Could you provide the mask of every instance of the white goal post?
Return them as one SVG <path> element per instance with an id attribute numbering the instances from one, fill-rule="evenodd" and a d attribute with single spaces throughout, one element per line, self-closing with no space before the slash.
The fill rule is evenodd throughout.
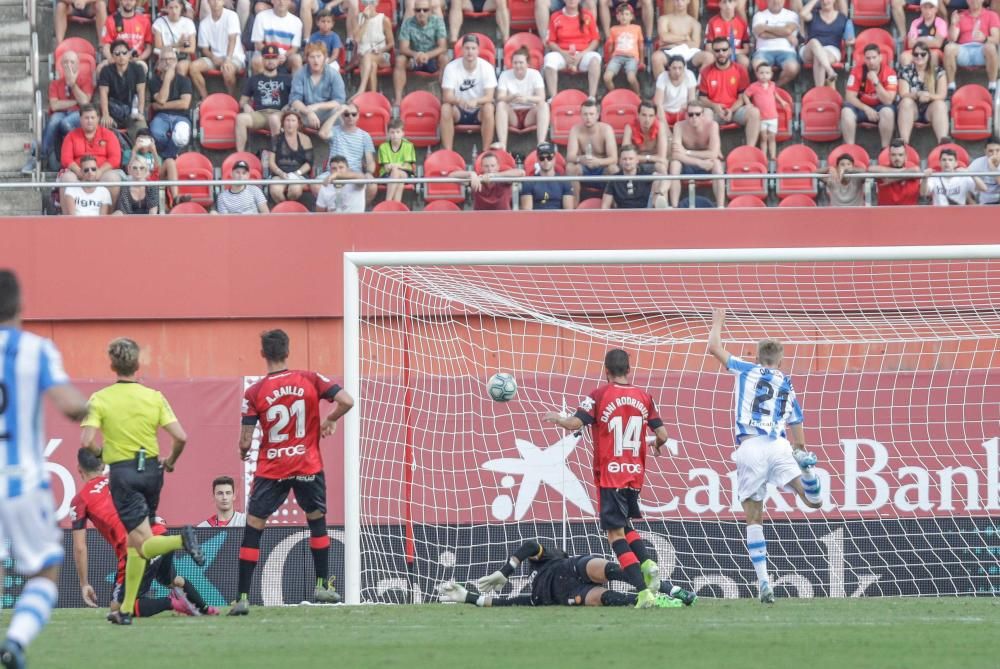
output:
<path id="1" fill-rule="evenodd" d="M 671 438 L 665 455 L 648 463 L 640 529 L 658 551 L 663 577 L 710 596 L 750 596 L 753 571 L 742 544 L 740 505 L 732 499 L 732 379 L 708 359 L 706 344 L 713 306 L 731 310 L 722 338 L 734 354 L 752 355 L 755 342 L 766 335 L 786 344 L 785 371 L 791 374 L 803 405 L 807 442 L 819 456 L 825 508 L 807 511 L 788 496 L 773 491 L 766 501 L 765 527 L 776 585 L 788 596 L 935 595 L 1000 595 L 1000 375 L 1000 245 L 744 249 L 354 252 L 344 254 L 344 385 L 357 404 L 344 418 L 345 602 L 431 602 L 434 584 L 450 579 L 475 582 L 525 538 L 542 537 L 573 552 L 609 553 L 596 522 L 589 440 L 540 425 L 545 411 L 569 410 L 600 381 L 604 351 L 619 346 L 630 352 L 636 381 L 654 395 Z M 486 380 L 497 371 L 513 373 L 520 387 L 509 403 L 492 402 L 485 394 Z"/>

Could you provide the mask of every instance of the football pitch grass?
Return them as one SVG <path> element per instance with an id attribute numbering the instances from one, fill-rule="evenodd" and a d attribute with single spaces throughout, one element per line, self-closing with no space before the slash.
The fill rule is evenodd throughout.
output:
<path id="1" fill-rule="evenodd" d="M 117 669 L 213 667 L 299 669 L 315 667 L 373 667 L 485 669 L 495 667 L 569 669 L 592 667 L 632 669 L 642 667 L 769 669 L 872 668 L 935 669 L 1000 667 L 1000 598 L 840 599 L 781 599 L 770 608 L 751 600 L 700 599 L 692 608 L 644 610 L 557 607 L 481 609 L 465 605 L 255 607 L 248 618 L 183 618 L 169 613 L 135 622 L 131 628 L 114 627 L 104 620 L 104 610 L 57 610 L 48 627 L 28 652 L 29 667 Z"/>

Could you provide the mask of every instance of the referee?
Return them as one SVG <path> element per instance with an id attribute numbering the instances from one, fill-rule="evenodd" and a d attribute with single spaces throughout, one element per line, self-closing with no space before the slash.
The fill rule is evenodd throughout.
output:
<path id="1" fill-rule="evenodd" d="M 155 517 L 163 484 L 163 471 L 172 472 L 188 438 L 165 397 L 160 393 L 137 382 L 135 377 L 139 367 L 139 346 L 132 339 L 120 338 L 111 342 L 108 349 L 111 367 L 118 377 L 117 383 L 95 392 L 90 399 L 91 414 L 83 421 L 82 446 L 103 459 L 110 468 L 110 493 L 119 516 L 128 534 L 128 545 L 125 575 L 125 597 L 120 610 L 108 618 L 114 624 L 129 625 L 148 560 L 184 548 L 198 565 L 204 564 L 204 557 L 192 527 L 186 525 L 179 536 L 153 536 L 150 520 Z M 159 427 L 168 432 L 173 442 L 170 456 L 161 461 L 157 436 Z M 103 450 L 97 441 L 97 431 L 103 435 Z"/>

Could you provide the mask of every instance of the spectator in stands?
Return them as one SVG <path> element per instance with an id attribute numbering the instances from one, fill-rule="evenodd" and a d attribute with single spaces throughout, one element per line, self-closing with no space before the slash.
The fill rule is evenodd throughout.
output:
<path id="1" fill-rule="evenodd" d="M 449 176 L 455 178 L 468 179 L 473 198 L 473 209 L 478 211 L 489 210 L 510 210 L 512 206 L 513 183 L 508 182 L 498 183 L 493 181 L 493 177 L 521 177 L 525 175 L 524 171 L 519 168 L 511 168 L 501 171 L 498 157 L 495 153 L 487 152 L 481 158 L 482 176 L 473 171 L 465 170 L 453 171 Z"/>
<path id="2" fill-rule="evenodd" d="M 721 158 L 721 142 L 719 124 L 709 114 L 708 108 L 695 100 L 688 104 L 686 118 L 677 123 L 673 129 L 669 173 L 673 175 L 687 175 L 724 174 L 724 167 Z M 725 188 L 723 179 L 712 180 L 712 186 L 718 207 L 725 206 Z M 671 180 L 669 187 L 670 206 L 678 206 L 681 190 L 681 180 Z"/>
<path id="3" fill-rule="evenodd" d="M 984 8 L 984 0 L 968 0 L 968 10 L 951 13 L 948 42 L 944 47 L 943 57 L 950 92 L 955 89 L 955 78 L 957 67 L 978 67 L 985 66 L 989 91 L 994 94 L 1000 66 L 1000 56 L 998 56 L 998 44 L 1000 44 L 1000 17 L 994 11 Z"/>
<path id="4" fill-rule="evenodd" d="M 393 76 L 394 92 L 394 104 L 398 107 L 402 101 L 408 70 L 440 74 L 448 63 L 448 55 L 447 34 L 443 19 L 439 16 L 432 14 L 429 0 L 416 0 L 414 4 L 414 14 L 403 21 L 398 33 L 398 48 Z"/>
<path id="5" fill-rule="evenodd" d="M 600 51 L 600 37 L 594 16 L 591 12 L 580 7 L 580 0 L 565 0 L 565 6 L 551 15 L 548 27 L 546 44 L 548 51 L 544 58 L 543 72 L 550 98 L 558 92 L 558 72 L 563 70 L 588 73 L 588 94 L 592 99 L 597 96 L 602 58 Z"/>
<path id="6" fill-rule="evenodd" d="M 329 16 L 331 23 L 330 31 L 332 35 L 332 24 L 336 17 L 345 17 L 347 26 L 357 25 L 358 9 L 357 0 L 300 0 L 299 5 L 299 16 L 303 23 L 303 36 L 312 36 L 308 41 L 312 41 L 314 22 L 321 33 L 323 29 L 320 27 L 321 19 L 325 16 Z M 328 53 L 333 53 L 334 46 L 327 43 Z M 339 36 L 337 48 L 340 48 Z M 336 59 L 336 54 L 332 57 Z"/>
<path id="7" fill-rule="evenodd" d="M 176 52 L 172 47 L 165 47 L 162 51 L 154 74 L 150 83 L 152 98 L 150 104 L 150 108 L 154 115 L 150 123 L 150 130 L 155 140 L 158 153 L 165 158 L 175 158 L 179 152 L 187 147 L 191 136 L 191 125 L 190 112 L 192 100 L 192 86 L 190 80 L 179 73 L 179 65 Z"/>
<path id="8" fill-rule="evenodd" d="M 177 59 L 176 69 L 178 73 L 185 77 L 189 75 L 190 64 L 196 56 L 197 31 L 194 22 L 189 18 L 182 15 L 184 4 L 183 0 L 166 0 L 166 14 L 161 14 L 152 25 L 154 44 L 154 55 L 159 59 L 162 55 L 162 50 L 166 47 L 174 47 Z"/>
<path id="9" fill-rule="evenodd" d="M 653 0 L 598 0 L 598 16 L 602 34 L 610 36 L 612 12 L 617 14 L 623 4 L 628 4 L 634 18 L 637 12 L 641 15 L 642 23 L 642 32 L 649 40 L 654 33 L 655 5 Z"/>
<path id="10" fill-rule="evenodd" d="M 252 71 L 258 74 L 264 71 L 265 65 L 264 50 L 265 46 L 277 47 L 279 65 L 289 72 L 294 74 L 302 65 L 302 59 L 299 50 L 301 46 L 303 29 L 302 21 L 288 10 L 290 0 L 271 0 L 273 8 L 262 11 L 255 15 L 251 39 L 254 45 L 255 52 L 251 60 Z"/>
<path id="11" fill-rule="evenodd" d="M 249 20 L 251 12 L 251 0 L 222 0 L 222 5 L 224 8 L 234 12 L 238 18 L 241 31 L 247 24 Z M 203 21 L 212 14 L 211 4 L 211 0 L 199 0 L 200 7 L 199 12 L 200 13 L 199 22 Z"/>
<path id="12" fill-rule="evenodd" d="M 651 102 L 645 100 L 639 103 L 636 121 L 625 126 L 622 144 L 634 146 L 638 156 L 638 160 L 641 165 L 651 165 L 657 173 L 666 175 L 668 167 L 667 151 L 669 146 L 670 140 L 669 130 L 665 121 L 656 117 L 656 106 Z"/>
<path id="13" fill-rule="evenodd" d="M 552 14 L 561 10 L 566 6 L 564 0 L 535 0 L 535 18 L 537 33 L 542 40 L 543 44 L 547 44 L 549 40 L 549 36 L 548 31 Z M 581 0 L 581 6 L 595 16 L 598 11 L 597 4 L 597 0 Z"/>
<path id="14" fill-rule="evenodd" d="M 316 22 L 318 31 L 313 33 L 309 38 L 309 44 L 318 43 L 325 45 L 327 56 L 327 64 L 336 71 L 340 72 L 339 56 L 343 48 L 343 45 L 339 36 L 333 29 L 334 25 L 334 15 L 329 9 L 323 9 L 316 16 Z"/>
<path id="15" fill-rule="evenodd" d="M 72 186 L 61 189 L 60 201 L 62 214 L 70 216 L 102 216 L 109 215 L 111 211 L 112 199 L 107 187 L 82 185 L 83 186 Z M 96 157 L 89 155 L 85 155 L 80 158 L 79 163 L 82 176 L 80 181 L 85 184 L 98 181 L 99 166 Z"/>
<path id="16" fill-rule="evenodd" d="M 687 9 L 691 0 L 666 0 L 673 3 L 675 9 L 674 13 L 664 13 L 659 17 L 657 27 L 659 47 L 652 55 L 652 70 L 654 78 L 658 77 L 665 69 L 670 57 L 677 55 L 683 57 L 686 63 L 698 68 L 713 61 L 701 49 L 701 26 L 699 21 L 689 15 Z"/>
<path id="17" fill-rule="evenodd" d="M 745 17 L 745 0 L 743 0 L 743 15 L 737 11 L 738 4 L 736 0 L 720 0 L 719 7 L 720 13 L 710 18 L 705 29 L 705 52 L 704 63 L 711 63 L 714 59 L 714 55 L 711 51 L 711 44 L 717 37 L 723 37 L 730 41 L 732 50 L 730 55 L 732 59 L 749 69 L 750 64 L 749 54 L 750 42 L 750 33 Z"/>
<path id="18" fill-rule="evenodd" d="M 827 171 L 827 176 L 824 181 L 830 206 L 839 207 L 860 207 L 865 205 L 864 186 L 864 180 L 847 176 L 853 173 L 859 173 L 863 170 L 857 167 L 852 156 L 847 153 L 842 153 L 837 159 L 836 164 L 817 170 L 820 172 Z"/>
<path id="19" fill-rule="evenodd" d="M 178 173 L 175 159 L 171 158 L 163 159 L 157 152 L 154 137 L 147 127 L 137 131 L 134 145 L 130 154 L 125 156 L 124 162 L 128 164 L 134 159 L 140 158 L 146 161 L 149 169 L 148 176 L 149 181 L 159 181 L 161 174 L 167 180 L 174 181 L 178 179 Z M 174 204 L 191 200 L 189 195 L 179 195 L 179 187 L 170 185 L 168 192 Z"/>
<path id="20" fill-rule="evenodd" d="M 329 142 L 329 151 L 330 159 L 340 156 L 346 159 L 348 171 L 370 178 L 375 172 L 376 166 L 374 145 L 370 134 L 357 126 L 359 110 L 353 103 L 348 103 L 338 108 L 334 114 L 329 117 L 319 131 L 319 136 Z M 369 203 L 373 200 L 377 192 L 377 185 L 373 183 L 366 186 L 366 196 Z"/>
<path id="21" fill-rule="evenodd" d="M 841 116 L 841 129 L 845 143 L 851 144 L 855 143 L 857 124 L 865 122 L 877 124 L 882 148 L 888 146 L 892 136 L 895 124 L 895 103 L 898 86 L 896 73 L 889 63 L 884 63 L 878 45 L 868 44 L 864 50 L 863 61 L 854 68 L 849 76 L 846 88 L 845 102 Z"/>
<path id="22" fill-rule="evenodd" d="M 123 41 L 135 60 L 143 69 L 144 73 L 148 70 L 148 62 L 152 53 L 152 45 L 153 41 L 150 18 L 148 14 L 137 12 L 137 0 L 118 0 L 118 9 L 114 15 L 107 17 L 101 39 L 101 49 L 105 60 L 98 67 L 99 71 L 103 69 L 109 64 L 118 62 L 113 56 L 115 48 L 114 44 L 119 40 Z"/>
<path id="23" fill-rule="evenodd" d="M 938 14 L 938 0 L 922 0 L 920 6 L 920 16 L 913 20 L 906 35 L 905 49 L 899 56 L 899 67 L 904 67 L 912 63 L 913 59 L 912 51 L 917 45 L 921 45 L 930 50 L 930 65 L 936 68 L 941 62 L 942 50 L 948 35 L 948 22 Z M 893 12 L 895 21 L 896 0 L 892 0 Z M 899 12 L 901 23 L 903 20 L 903 10 L 901 6 Z M 899 0 L 900 6 L 903 0 Z"/>
<path id="24" fill-rule="evenodd" d="M 74 17 L 86 19 L 94 19 L 96 35 L 98 39 L 107 22 L 107 7 L 104 0 L 57 0 L 54 9 L 54 19 L 55 41 L 57 45 L 65 40 L 69 18 Z"/>
<path id="25" fill-rule="evenodd" d="M 362 183 L 353 183 L 349 181 L 363 179 L 366 175 L 350 169 L 348 165 L 348 159 L 341 155 L 334 155 L 330 160 L 330 170 L 325 179 L 324 185 L 319 190 L 316 200 L 316 212 L 346 213 L 364 213 L 366 204 L 366 186 Z"/>
<path id="26" fill-rule="evenodd" d="M 196 527 L 246 527 L 246 514 L 235 509 L 235 482 L 232 477 L 224 475 L 215 478 L 212 482 L 212 488 L 215 511 L 209 518 L 199 523 Z"/>
<path id="27" fill-rule="evenodd" d="M 752 22 L 753 33 L 756 38 L 756 50 L 752 59 L 755 66 L 757 62 L 763 61 L 781 70 L 777 85 L 783 88 L 794 81 L 800 70 L 796 49 L 798 41 L 797 34 L 800 29 L 800 18 L 798 14 L 784 7 L 785 0 L 768 0 L 766 10 L 755 12 Z"/>
<path id="28" fill-rule="evenodd" d="M 450 39 L 451 43 L 457 42 L 461 31 L 464 18 L 464 11 L 476 12 L 495 11 L 495 21 L 501 37 L 501 42 L 506 42 L 510 36 L 510 16 L 508 0 L 449 0 L 449 19 L 448 17 Z"/>
<path id="29" fill-rule="evenodd" d="M 918 204 L 922 186 L 922 177 L 890 177 L 878 179 L 878 206 L 914 206 Z M 873 172 L 891 174 L 901 172 L 914 172 L 919 171 L 917 165 L 907 165 L 907 145 L 901 139 L 897 138 L 892 140 L 889 147 L 889 166 L 882 166 L 876 165 L 866 168 Z"/>
<path id="30" fill-rule="evenodd" d="M 636 209 L 651 208 L 664 209 L 668 206 L 667 187 L 665 181 L 630 180 L 620 181 L 616 180 L 607 182 L 602 199 L 602 209 Z M 662 174 L 653 164 L 640 164 L 635 146 L 624 144 L 620 151 L 620 175 L 627 176 Z"/>
<path id="31" fill-rule="evenodd" d="M 222 189 L 216 197 L 216 207 L 213 213 L 251 215 L 259 213 L 266 214 L 269 210 L 265 196 L 258 186 L 244 184 L 243 182 L 250 178 L 250 169 L 248 163 L 243 160 L 238 160 L 233 166 L 231 174 L 232 185 Z"/>
<path id="32" fill-rule="evenodd" d="M 520 199 L 520 210 L 556 210 L 560 209 L 571 210 L 575 207 L 572 185 L 567 181 L 532 181 L 522 183 Z M 535 176 L 542 177 L 557 177 L 556 164 L 556 148 L 554 144 L 546 142 L 537 145 L 536 154 L 537 159 Z"/>
<path id="33" fill-rule="evenodd" d="M 57 169 L 59 148 L 64 137 L 80 125 L 80 106 L 89 103 L 95 90 L 93 80 L 88 76 L 81 76 L 79 58 L 74 51 L 65 51 L 60 59 L 64 76 L 50 82 L 48 93 L 50 114 L 43 133 L 41 144 L 36 155 L 31 156 L 21 172 L 30 173 L 34 171 L 36 157 L 40 159 L 44 168 Z"/>
<path id="34" fill-rule="evenodd" d="M 634 14 L 631 7 L 626 1 L 618 5 L 616 13 L 618 24 L 611 29 L 608 39 L 608 45 L 611 55 L 606 67 L 604 77 L 605 86 L 609 91 L 615 89 L 614 78 L 624 68 L 629 86 L 638 96 L 640 90 L 637 76 L 642 57 L 640 51 L 644 43 L 643 34 L 639 26 L 632 24 Z"/>
<path id="35" fill-rule="evenodd" d="M 932 170 L 927 170 L 928 177 L 923 183 L 921 189 L 921 195 L 926 197 L 931 195 L 933 206 L 946 206 L 976 204 L 976 193 L 984 193 L 989 190 L 983 180 L 978 177 L 962 175 L 958 168 L 957 152 L 953 149 L 947 148 L 940 152 L 940 172 L 954 174 L 957 176 L 929 176 Z"/>
<path id="36" fill-rule="evenodd" d="M 701 17 L 701 1 L 693 1 L 682 7 L 669 0 L 663 0 L 662 7 L 660 14 L 676 14 L 685 13 L 693 19 L 700 23 Z M 737 5 L 737 12 L 741 17 L 746 18 L 746 0 L 738 0 Z M 793 0 L 793 2 L 798 2 L 801 0 Z"/>
<path id="37" fill-rule="evenodd" d="M 809 0 L 800 13 L 805 30 L 805 44 L 799 49 L 799 55 L 805 64 L 812 65 L 813 71 L 814 86 L 819 87 L 825 85 L 836 86 L 837 74 L 834 65 L 841 62 L 845 54 L 841 52 L 842 46 L 849 47 L 854 44 L 855 30 L 852 21 L 844 14 L 838 11 L 835 0 Z"/>
<path id="38" fill-rule="evenodd" d="M 442 91 L 441 142 L 444 149 L 452 150 L 456 125 L 479 125 L 483 147 L 489 146 L 493 138 L 495 117 L 494 102 L 497 80 L 494 67 L 487 61 L 479 57 L 479 39 L 475 34 L 465 35 L 462 41 L 462 57 L 452 61 L 445 67 L 442 79 Z M 576 3 L 580 0 L 569 0 Z"/>
<path id="39" fill-rule="evenodd" d="M 239 19 L 234 11 L 224 7 L 224 0 L 207 0 L 207 4 L 210 8 L 210 14 L 201 20 L 199 27 L 198 45 L 202 57 L 195 61 L 190 68 L 192 83 L 200 98 L 204 99 L 208 94 L 204 78 L 205 71 L 220 70 L 228 93 L 235 98 L 237 94 L 237 76 L 246 66 L 246 58 L 241 41 L 241 33 Z"/>
<path id="40" fill-rule="evenodd" d="M 672 56 L 668 62 L 667 69 L 656 79 L 654 101 L 659 118 L 667 123 L 670 128 L 683 117 L 688 103 L 696 99 L 698 91 L 698 84 L 694 75 L 687 66 L 683 58 L 679 56 Z"/>
<path id="41" fill-rule="evenodd" d="M 378 70 L 391 64 L 390 57 L 395 44 L 391 20 L 385 15 L 377 11 L 378 0 L 362 0 L 363 6 L 353 37 L 356 44 L 359 61 L 359 83 L 357 94 L 367 91 L 378 92 L 377 78 Z"/>
<path id="42" fill-rule="evenodd" d="M 334 111 L 346 101 L 346 88 L 340 73 L 327 65 L 328 59 L 325 45 L 321 42 L 312 42 L 305 47 L 304 54 L 307 65 L 300 69 L 293 77 L 289 100 L 291 108 L 300 114 L 304 126 L 317 131 Z"/>
<path id="43" fill-rule="evenodd" d="M 761 61 L 756 64 L 755 72 L 758 80 L 749 85 L 743 93 L 743 107 L 752 106 L 758 111 L 760 120 L 760 148 L 770 160 L 776 160 L 776 136 L 778 129 L 778 110 L 779 106 L 787 112 L 791 113 L 791 105 L 783 98 L 777 95 L 777 88 L 772 79 L 774 70 L 765 62 Z"/>
<path id="44" fill-rule="evenodd" d="M 747 146 L 757 146 L 760 130 L 760 112 L 756 107 L 744 104 L 743 94 L 750 84 L 749 75 L 745 67 L 731 59 L 731 44 L 727 38 L 718 37 L 713 40 L 712 46 L 715 62 L 701 69 L 699 89 L 700 102 L 711 110 L 720 124 L 734 123 L 744 127 Z"/>
<path id="45" fill-rule="evenodd" d="M 307 188 L 304 184 L 298 183 L 310 173 L 313 156 L 313 147 L 310 138 L 300 131 L 301 122 L 298 114 L 290 109 L 281 114 L 281 131 L 274 139 L 274 150 L 268 154 L 269 168 L 272 179 L 281 181 L 269 187 L 270 198 L 276 203 L 288 200 L 299 200 Z"/>
<path id="46" fill-rule="evenodd" d="M 121 187 L 113 215 L 134 215 L 157 214 L 159 210 L 159 194 L 158 187 L 147 185 Z M 135 158 L 129 163 L 128 174 L 131 181 L 144 181 L 148 180 L 149 170 L 148 163 L 140 158 Z"/>
<path id="47" fill-rule="evenodd" d="M 262 49 L 264 68 L 262 72 L 251 76 L 247 79 L 240 101 L 241 113 L 237 115 L 235 130 L 237 151 L 246 151 L 249 129 L 257 130 L 267 128 L 272 137 L 280 131 L 280 113 L 288 104 L 292 86 L 291 75 L 279 73 L 279 49 L 271 44 Z"/>
<path id="48" fill-rule="evenodd" d="M 85 104 L 80 107 L 80 127 L 73 130 L 64 138 L 61 150 L 61 165 L 63 169 L 58 179 L 63 182 L 74 182 L 82 180 L 84 174 L 80 162 L 84 156 L 92 156 L 97 160 L 98 168 L 95 181 L 120 181 L 123 176 L 120 167 L 122 160 L 121 147 L 115 132 L 100 125 L 97 109 L 93 105 Z M 109 188 L 113 203 L 117 201 L 118 188 Z"/>
<path id="49" fill-rule="evenodd" d="M 133 137 L 136 129 L 146 127 L 145 115 L 146 69 L 137 62 L 132 60 L 132 53 L 124 40 L 116 40 L 112 46 L 113 64 L 102 69 L 98 77 L 98 89 L 101 113 L 101 126 L 110 129 L 128 130 Z"/>
<path id="50" fill-rule="evenodd" d="M 388 139 L 379 146 L 377 158 L 379 176 L 397 179 L 411 178 L 416 173 L 416 152 L 413 143 L 404 137 L 404 126 L 402 120 L 394 117 L 388 124 L 387 133 Z M 386 187 L 386 200 L 401 202 L 403 196 L 406 183 L 388 183 Z"/>
<path id="51" fill-rule="evenodd" d="M 982 205 L 995 204 L 1000 204 L 1000 139 L 992 137 L 986 141 L 984 155 L 973 160 L 968 167 L 970 172 L 999 172 L 994 176 L 980 178 L 986 186 L 986 191 L 978 192 L 978 203 Z"/>
<path id="52" fill-rule="evenodd" d="M 550 110 L 545 97 L 545 86 L 541 74 L 536 70 L 529 67 L 530 51 L 525 47 L 521 47 L 513 55 L 511 61 L 511 69 L 503 71 L 498 79 L 496 117 L 496 132 L 498 141 L 493 147 L 506 149 L 509 129 L 514 128 L 522 129 L 535 124 L 537 142 L 544 142 L 548 134 L 550 119 Z"/>
<path id="53" fill-rule="evenodd" d="M 595 100 L 589 99 L 581 105 L 580 116 L 581 120 L 571 128 L 567 146 L 567 173 L 573 176 L 593 176 L 617 173 L 618 153 L 613 127 L 609 124 L 599 120 L 598 104 Z M 573 192 L 576 200 L 580 202 L 581 182 L 573 182 Z M 592 188 L 595 182 L 590 182 Z"/>
<path id="54" fill-rule="evenodd" d="M 899 137 L 908 144 L 915 122 L 930 123 L 938 143 L 946 141 L 949 124 L 946 99 L 947 93 L 947 80 L 943 67 L 931 65 L 931 50 L 922 44 L 917 44 L 912 51 L 913 62 L 902 68 L 899 74 L 898 89 L 899 98 L 898 117 Z"/>

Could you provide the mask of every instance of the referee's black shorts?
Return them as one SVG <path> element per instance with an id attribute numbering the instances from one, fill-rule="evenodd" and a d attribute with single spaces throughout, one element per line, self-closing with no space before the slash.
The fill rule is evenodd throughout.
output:
<path id="1" fill-rule="evenodd" d="M 110 465 L 110 493 L 119 517 L 127 532 L 133 531 L 145 520 L 154 521 L 158 506 L 163 483 L 163 470 L 155 457 L 149 457 L 146 461 L 144 471 L 137 471 L 137 462 L 133 460 L 114 463 Z"/>
<path id="2" fill-rule="evenodd" d="M 639 506 L 639 491 L 631 488 L 601 488 L 600 489 L 599 503 L 600 507 L 600 527 L 605 530 L 618 529 L 624 529 L 630 525 L 630 519 L 641 519 L 642 515 Z"/>

